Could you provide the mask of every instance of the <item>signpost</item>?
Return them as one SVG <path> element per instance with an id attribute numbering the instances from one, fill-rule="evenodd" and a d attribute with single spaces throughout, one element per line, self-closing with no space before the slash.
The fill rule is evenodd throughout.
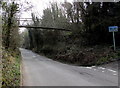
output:
<path id="1" fill-rule="evenodd" d="M 113 32 L 113 40 L 114 48 L 114 52 L 116 50 L 115 41 L 115 36 L 114 32 L 118 32 L 118 26 L 109 26 L 109 32 Z"/>

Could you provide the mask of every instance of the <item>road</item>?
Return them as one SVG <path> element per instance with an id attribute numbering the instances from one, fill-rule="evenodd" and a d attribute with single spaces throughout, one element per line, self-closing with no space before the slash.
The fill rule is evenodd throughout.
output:
<path id="1" fill-rule="evenodd" d="M 22 55 L 23 71 L 22 69 L 23 79 L 23 86 L 118 86 L 118 71 L 117 71 L 110 69 L 102 67 L 98 67 L 94 66 L 90 67 L 74 66 L 65 64 L 55 61 L 52 60 L 43 56 L 41 56 L 37 54 L 32 52 L 32 51 L 24 49 L 20 49 Z"/>

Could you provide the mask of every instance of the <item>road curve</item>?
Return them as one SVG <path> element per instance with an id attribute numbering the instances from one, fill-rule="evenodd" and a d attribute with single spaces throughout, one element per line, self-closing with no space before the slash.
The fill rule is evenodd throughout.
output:
<path id="1" fill-rule="evenodd" d="M 101 67 L 94 67 L 96 66 L 88 67 L 74 66 L 65 64 L 58 62 L 52 60 L 43 56 L 41 56 L 37 54 L 32 52 L 32 51 L 24 49 L 21 48 L 20 50 L 22 55 L 23 71 L 22 70 L 23 78 L 23 86 L 118 86 L 118 71 L 116 71 L 109 69 Z"/>

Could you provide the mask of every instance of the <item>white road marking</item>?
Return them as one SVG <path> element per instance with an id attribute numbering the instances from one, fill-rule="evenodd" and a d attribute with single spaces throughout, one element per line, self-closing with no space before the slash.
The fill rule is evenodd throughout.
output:
<path id="1" fill-rule="evenodd" d="M 37 56 L 32 56 L 35 57 Z"/>
<path id="2" fill-rule="evenodd" d="M 98 69 L 100 69 L 104 70 L 105 68 L 102 67 L 98 67 Z"/>
<path id="3" fill-rule="evenodd" d="M 104 72 L 106 71 L 101 71 Z"/>
<path id="4" fill-rule="evenodd" d="M 107 69 L 112 72 L 118 72 L 113 70 L 111 70 L 113 69 Z"/>
<path id="5" fill-rule="evenodd" d="M 118 74 L 114 74 L 112 75 L 116 75 Z"/>
<path id="6" fill-rule="evenodd" d="M 85 68 L 92 69 L 92 67 L 91 67 L 87 67 Z"/>

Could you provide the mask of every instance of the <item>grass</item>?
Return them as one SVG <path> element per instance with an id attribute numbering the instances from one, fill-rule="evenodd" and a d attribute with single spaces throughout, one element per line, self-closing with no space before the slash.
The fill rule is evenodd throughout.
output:
<path id="1" fill-rule="evenodd" d="M 20 55 L 16 54 L 15 53 L 14 51 L 14 55 L 9 53 L 10 52 L 4 51 L 3 54 L 2 61 L 3 65 L 2 72 L 2 86 L 4 87 L 9 86 L 13 86 L 11 87 L 16 86 L 20 86 Z"/>

